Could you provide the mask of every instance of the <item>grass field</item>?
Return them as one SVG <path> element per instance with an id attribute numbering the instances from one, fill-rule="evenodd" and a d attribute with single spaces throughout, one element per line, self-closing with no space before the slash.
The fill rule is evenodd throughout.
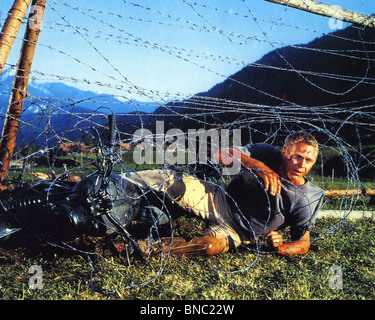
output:
<path id="1" fill-rule="evenodd" d="M 371 300 L 375 298 L 375 223 L 371 221 L 340 221 L 320 219 L 314 228 L 312 246 L 307 254 L 299 256 L 285 256 L 242 249 L 238 252 L 229 253 L 209 258 L 203 257 L 184 257 L 180 258 L 155 256 L 147 263 L 131 258 L 129 267 L 127 258 L 123 256 L 96 259 L 91 255 L 90 260 L 86 254 L 47 247 L 0 249 L 0 295 L 2 299 L 71 300 L 200 300 L 205 299 L 224 300 L 266 300 L 270 299 L 301 300 L 325 300 L 330 299 Z M 34 289 L 30 288 L 30 280 L 34 274 L 29 274 L 29 269 L 33 264 L 42 268 L 42 289 Z M 338 266 L 342 271 L 342 288 L 330 282 L 336 274 L 330 271 L 331 266 Z M 90 249 L 91 244 L 86 240 L 74 244 L 76 248 Z"/>

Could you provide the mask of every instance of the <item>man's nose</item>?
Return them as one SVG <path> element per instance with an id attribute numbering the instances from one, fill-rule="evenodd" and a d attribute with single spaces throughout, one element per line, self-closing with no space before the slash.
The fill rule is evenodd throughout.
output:
<path id="1" fill-rule="evenodd" d="M 305 167 L 307 162 L 306 161 L 305 159 L 300 159 L 297 161 L 297 165 L 301 168 Z"/>

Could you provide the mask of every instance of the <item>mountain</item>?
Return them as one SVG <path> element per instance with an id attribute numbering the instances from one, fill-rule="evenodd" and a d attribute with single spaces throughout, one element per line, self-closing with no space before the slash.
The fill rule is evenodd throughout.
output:
<path id="1" fill-rule="evenodd" d="M 289 46 L 274 50 L 255 63 L 249 65 L 202 95 L 237 101 L 270 105 L 278 105 L 282 103 L 287 103 L 313 107 L 322 105 L 339 104 L 344 102 L 360 100 L 374 96 L 374 83 L 375 69 L 373 63 L 375 56 L 375 34 L 373 29 L 369 28 L 363 30 L 352 26 L 314 40 L 307 45 Z M 358 86 L 355 85 L 365 77 L 372 80 L 366 80 Z"/>
<path id="2" fill-rule="evenodd" d="M 156 103 L 146 103 L 135 100 L 125 100 L 124 97 L 107 94 L 97 93 L 90 91 L 85 91 L 73 86 L 69 86 L 60 82 L 50 82 L 41 83 L 29 82 L 28 87 L 29 95 L 47 103 L 49 102 L 62 108 L 69 110 L 77 108 L 81 111 L 91 112 L 96 111 L 102 113 L 129 113 L 138 111 L 141 112 L 150 112 L 154 111 L 157 105 Z M 0 107 L 8 106 L 9 98 L 14 76 L 9 70 L 5 70 L 0 77 L 1 90 L 0 95 Z M 36 108 L 26 108 L 31 105 L 25 102 L 24 112 L 29 113 L 36 112 Z"/>
<path id="3" fill-rule="evenodd" d="M 94 126 L 98 127 L 107 125 L 107 119 L 106 114 L 136 114 L 140 113 L 144 114 L 154 111 L 156 107 L 156 103 L 145 103 L 134 100 L 125 101 L 122 97 L 81 90 L 78 88 L 57 82 L 49 83 L 35 83 L 30 81 L 28 87 L 28 97 L 24 103 L 20 126 L 20 131 L 17 137 L 17 145 L 27 143 L 42 144 L 49 140 L 48 145 L 53 145 L 61 137 L 74 140 L 79 138 Z M 9 70 L 5 70 L 0 77 L 1 92 L 0 93 L 0 125 L 3 126 L 4 120 L 8 105 L 14 76 Z"/>
<path id="4" fill-rule="evenodd" d="M 258 118 L 260 124 L 268 118 L 278 121 L 277 117 L 285 113 L 285 118 L 295 122 L 297 115 L 308 122 L 311 115 L 306 116 L 306 110 L 313 108 L 316 113 L 323 118 L 329 116 L 337 122 L 349 116 L 347 112 L 349 107 L 356 111 L 361 107 L 375 105 L 375 31 L 371 28 L 362 28 L 351 26 L 346 28 L 318 38 L 307 44 L 301 45 L 288 46 L 273 50 L 254 63 L 248 65 L 212 88 L 208 91 L 200 93 L 188 100 L 169 103 L 165 108 L 157 108 L 156 113 L 165 114 L 172 127 L 187 128 L 195 123 L 202 127 L 202 121 L 207 127 L 224 123 L 230 123 L 244 117 L 250 120 Z M 177 116 L 171 116 L 174 112 L 183 113 L 185 117 Z M 365 109 L 374 113 L 374 107 Z M 275 110 L 266 106 L 276 106 Z M 350 136 L 353 132 L 347 132 L 346 135 Z"/>
<path id="5" fill-rule="evenodd" d="M 340 121 L 349 117 L 351 121 L 357 121 L 361 115 L 361 111 L 374 112 L 375 98 L 375 32 L 370 28 L 360 28 L 352 26 L 320 37 L 307 44 L 288 46 L 276 49 L 265 55 L 259 60 L 246 66 L 206 92 L 199 93 L 189 99 L 169 102 L 158 108 L 156 104 L 142 103 L 138 101 L 125 101 L 123 97 L 119 97 L 86 91 L 61 83 L 30 83 L 28 90 L 32 99 L 26 99 L 18 143 L 42 143 L 49 139 L 51 144 L 56 143 L 59 137 L 78 139 L 94 125 L 99 126 L 108 124 L 104 113 L 115 113 L 119 130 L 129 137 L 134 131 L 142 126 L 154 130 L 156 120 L 165 120 L 165 131 L 171 128 L 178 128 L 182 130 L 215 127 L 236 121 L 250 125 L 254 130 L 265 134 L 270 128 L 272 121 L 277 122 L 282 118 L 283 124 L 293 125 L 293 122 L 312 121 L 312 109 L 316 121 L 326 120 L 332 131 L 340 127 L 340 135 L 351 140 L 353 127 L 343 126 Z M 13 79 L 10 73 L 4 71 L 0 78 L 0 115 L 5 115 Z M 364 118 L 360 122 L 367 122 L 372 119 Z"/>

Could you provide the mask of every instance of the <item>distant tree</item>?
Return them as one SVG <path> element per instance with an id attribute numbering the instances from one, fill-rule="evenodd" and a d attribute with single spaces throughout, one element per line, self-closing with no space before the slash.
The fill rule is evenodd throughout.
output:
<path id="1" fill-rule="evenodd" d="M 87 132 L 86 132 L 81 136 L 80 141 L 85 145 L 91 147 L 95 146 L 96 143 L 92 135 L 93 134 L 91 134 Z"/>

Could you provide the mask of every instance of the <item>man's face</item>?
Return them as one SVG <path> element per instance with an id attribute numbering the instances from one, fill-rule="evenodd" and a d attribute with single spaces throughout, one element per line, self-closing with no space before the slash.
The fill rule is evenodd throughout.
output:
<path id="1" fill-rule="evenodd" d="M 288 151 L 283 148 L 282 152 L 284 171 L 285 178 L 288 178 L 292 183 L 300 185 L 305 182 L 304 176 L 309 172 L 315 163 L 318 155 L 318 149 L 311 145 L 302 142 L 291 145 Z"/>

